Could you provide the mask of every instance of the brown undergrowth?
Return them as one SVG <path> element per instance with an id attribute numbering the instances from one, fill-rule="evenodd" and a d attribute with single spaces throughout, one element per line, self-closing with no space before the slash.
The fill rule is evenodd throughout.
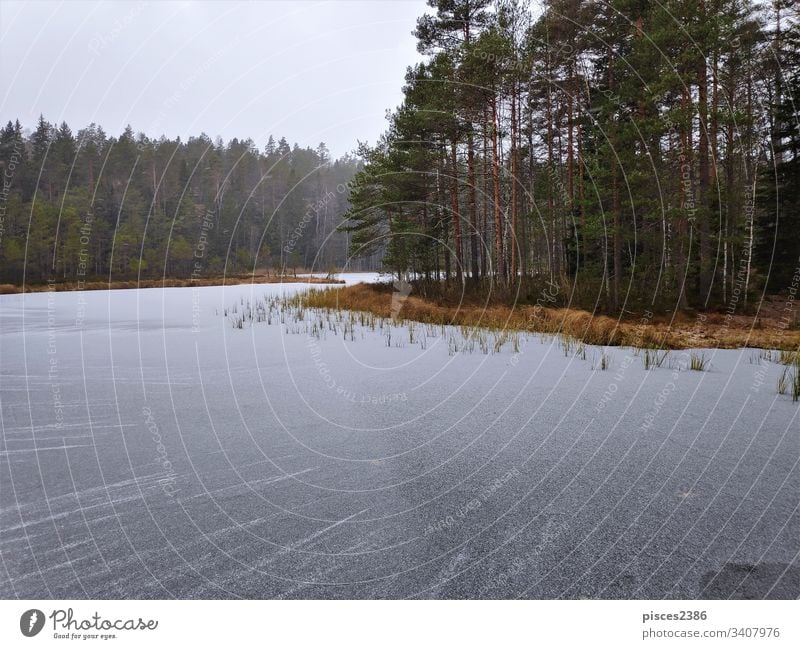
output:
<path id="1" fill-rule="evenodd" d="M 726 318 L 716 314 L 694 316 L 682 313 L 670 322 L 664 317 L 645 319 L 641 316 L 632 315 L 621 321 L 605 315 L 597 315 L 581 309 L 528 306 L 487 305 L 470 302 L 457 305 L 442 305 L 410 294 L 404 301 L 396 317 L 431 324 L 475 326 L 496 330 L 522 330 L 570 337 L 587 344 L 659 349 L 714 348 L 734 348 L 745 347 L 796 350 L 800 347 L 800 330 L 783 326 L 777 318 Z M 358 284 L 348 287 L 311 290 L 292 299 L 308 307 L 362 311 L 386 318 L 392 315 L 392 286 L 387 284 Z"/>

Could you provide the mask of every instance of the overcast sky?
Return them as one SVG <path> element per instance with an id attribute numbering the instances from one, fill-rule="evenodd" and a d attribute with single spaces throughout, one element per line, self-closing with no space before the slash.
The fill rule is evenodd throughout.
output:
<path id="1" fill-rule="evenodd" d="M 423 0 L 332 2 L 74 2 L 0 2 L 0 120 L 19 119 L 25 128 L 32 128 L 41 112 L 51 123 L 65 121 L 75 130 L 94 122 L 115 136 L 128 124 L 150 136 L 185 137 L 202 133 L 225 139 L 250 137 L 262 149 L 270 133 L 305 146 L 326 142 L 334 157 L 354 149 L 357 139 L 373 142 L 386 126 L 385 111 L 399 104 L 405 68 L 418 59 L 412 34 L 416 18 L 428 10 Z"/>

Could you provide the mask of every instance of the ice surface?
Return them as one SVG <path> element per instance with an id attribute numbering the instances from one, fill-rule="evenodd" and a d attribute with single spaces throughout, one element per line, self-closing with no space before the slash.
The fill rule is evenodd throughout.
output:
<path id="1" fill-rule="evenodd" d="M 489 353 L 452 350 L 465 334 L 460 329 L 416 326 L 411 344 L 407 325 L 381 325 L 358 324 L 347 336 L 338 328 L 308 333 L 314 314 L 232 327 L 232 313 L 267 297 L 305 290 L 304 284 L 234 286 L 24 294 L 0 297 L 0 596 L 29 598 L 410 597 L 800 597 L 800 467 L 798 405 L 774 390 L 783 366 L 760 359 L 754 350 L 705 350 L 709 371 L 686 371 L 689 352 L 673 352 L 662 367 L 646 371 L 641 356 L 628 349 L 565 349 L 559 339 L 528 335 L 494 353 L 492 333 L 485 334 Z M 609 370 L 598 369 L 603 352 L 611 359 Z M 346 275 L 349 283 L 374 277 Z"/>

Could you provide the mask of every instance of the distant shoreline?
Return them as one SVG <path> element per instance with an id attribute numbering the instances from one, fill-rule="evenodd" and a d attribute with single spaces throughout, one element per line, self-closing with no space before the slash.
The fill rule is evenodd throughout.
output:
<path id="1" fill-rule="evenodd" d="M 251 274 L 247 275 L 219 276 L 204 278 L 173 278 L 130 280 L 103 280 L 54 282 L 50 283 L 16 284 L 0 284 L 0 295 L 45 292 L 84 291 L 155 288 L 192 287 L 251 284 L 279 284 L 296 283 L 329 285 L 334 284 L 345 284 L 344 280 L 311 275 L 274 275 Z"/>

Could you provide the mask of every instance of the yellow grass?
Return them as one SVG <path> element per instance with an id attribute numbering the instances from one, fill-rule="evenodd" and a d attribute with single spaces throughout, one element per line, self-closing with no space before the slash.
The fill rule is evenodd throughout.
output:
<path id="1" fill-rule="evenodd" d="M 597 315 L 581 309 L 493 305 L 486 306 L 472 303 L 453 306 L 441 305 L 412 295 L 405 299 L 397 317 L 426 323 L 484 327 L 488 329 L 506 329 L 565 335 L 587 344 L 644 348 L 683 349 L 694 347 L 738 348 L 749 347 L 796 350 L 800 344 L 800 330 L 779 330 L 775 327 L 750 328 L 739 324 L 735 327 L 709 323 L 709 318 L 690 321 L 683 317 L 673 324 L 655 322 L 619 321 L 604 315 Z M 386 318 L 390 317 L 392 304 L 391 286 L 359 284 L 347 287 L 311 290 L 293 299 L 308 307 L 362 311 Z"/>

